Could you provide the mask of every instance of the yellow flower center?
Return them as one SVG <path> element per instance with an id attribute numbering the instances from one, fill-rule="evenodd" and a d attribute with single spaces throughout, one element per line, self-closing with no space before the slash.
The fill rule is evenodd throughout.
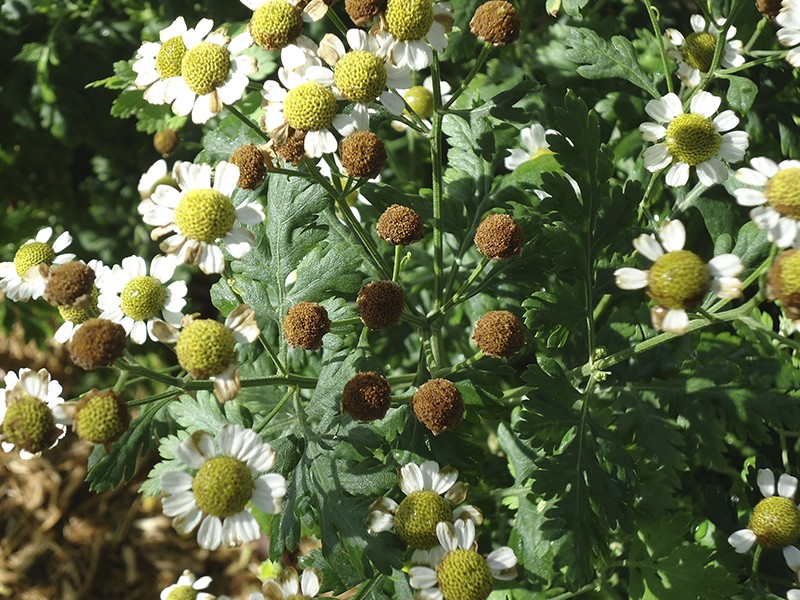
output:
<path id="1" fill-rule="evenodd" d="M 704 73 L 708 72 L 711 66 L 716 46 L 717 39 L 715 35 L 707 32 L 695 32 L 687 36 L 684 42 L 682 50 L 684 58 L 689 65 Z"/>
<path id="2" fill-rule="evenodd" d="M 94 443 L 104 443 L 117 437 L 126 429 L 128 423 L 120 409 L 117 398 L 111 394 L 94 396 L 78 411 L 75 421 L 75 430 L 79 437 Z"/>
<path id="3" fill-rule="evenodd" d="M 90 318 L 91 316 L 87 310 L 76 308 L 72 308 L 64 306 L 59 306 L 58 309 L 60 315 L 64 321 L 68 321 L 74 324 L 81 324 Z M 95 286 L 92 290 L 92 301 L 91 310 L 97 312 L 98 308 L 97 303 L 99 295 L 99 289 Z"/>
<path id="4" fill-rule="evenodd" d="M 56 257 L 55 252 L 50 244 L 41 242 L 31 242 L 20 247 L 16 253 L 13 261 L 17 274 L 21 277 L 32 267 L 42 264 L 50 265 Z"/>
<path id="5" fill-rule="evenodd" d="M 451 506 L 443 497 L 431 490 L 424 490 L 411 493 L 398 506 L 395 516 L 395 529 L 402 540 L 410 546 L 419 549 L 429 549 L 437 543 L 436 527 L 439 522 L 453 522 L 453 515 Z"/>
<path id="6" fill-rule="evenodd" d="M 251 19 L 250 26 L 250 32 L 255 44 L 270 50 L 279 50 L 295 40 L 302 31 L 303 26 L 300 9 L 285 0 L 268 0 L 256 9 Z"/>
<path id="7" fill-rule="evenodd" d="M 192 489 L 198 508 L 208 514 L 219 517 L 230 517 L 242 511 L 252 496 L 254 485 L 252 475 L 246 464 L 230 456 L 219 456 L 204 463 L 193 478 Z"/>
<path id="8" fill-rule="evenodd" d="M 753 510 L 748 527 L 757 537 L 758 541 L 767 549 L 781 548 L 794 543 L 800 538 L 800 512 L 792 499 L 777 496 L 762 499 Z"/>
<path id="9" fill-rule="evenodd" d="M 12 402 L 7 408 L 5 418 L 2 424 L 3 432 L 8 440 L 16 447 L 32 453 L 40 452 L 46 449 L 54 442 L 57 435 L 54 418 L 51 410 L 43 400 L 23 394 L 21 398 Z"/>
<path id="10" fill-rule="evenodd" d="M 284 116 L 291 127 L 304 131 L 319 131 L 330 126 L 337 111 L 337 103 L 332 91 L 328 88 L 316 82 L 305 82 L 288 91 L 284 104 Z"/>
<path id="11" fill-rule="evenodd" d="M 195 379 L 205 379 L 219 374 L 226 370 L 235 355 L 233 334 L 230 329 L 216 321 L 208 319 L 198 319 L 193 321 L 183 329 L 179 335 L 176 347 L 177 357 L 180 365 Z"/>
<path id="12" fill-rule="evenodd" d="M 778 291 L 785 303 L 787 299 L 796 294 L 800 294 L 800 251 L 796 250 L 790 250 L 781 253 L 775 263 L 778 269 Z"/>
<path id="13" fill-rule="evenodd" d="M 223 84 L 228 76 L 231 66 L 230 52 L 222 46 L 208 42 L 202 42 L 187 52 L 182 59 L 181 68 L 181 74 L 192 92 L 200 96 L 207 95 Z"/>
<path id="14" fill-rule="evenodd" d="M 458 549 L 447 553 L 443 559 L 436 568 L 439 589 L 446 600 L 485 600 L 492 591 L 492 574 L 484 557 L 472 550 Z"/>
<path id="15" fill-rule="evenodd" d="M 397 40 L 404 41 L 420 40 L 427 34 L 434 20 L 433 0 L 388 0 L 385 15 L 388 30 Z"/>
<path id="16" fill-rule="evenodd" d="M 691 166 L 695 166 L 710 159 L 715 156 L 721 145 L 721 137 L 711 120 L 698 114 L 683 114 L 675 117 L 667 127 L 666 138 L 666 144 L 670 152 L 676 161 L 685 163 Z"/>
<path id="17" fill-rule="evenodd" d="M 347 99 L 359 103 L 367 103 L 377 98 L 385 90 L 387 79 L 387 73 L 383 60 L 369 52 L 356 50 L 347 53 L 336 63 L 334 78 L 336 85 Z"/>
<path id="18" fill-rule="evenodd" d="M 772 177 L 767 183 L 764 193 L 770 206 L 782 214 L 796 219 L 800 219 L 800 168 L 789 168 L 781 170 Z"/>
<path id="19" fill-rule="evenodd" d="M 157 73 L 162 80 L 181 75 L 181 69 L 182 61 L 186 52 L 186 46 L 181 36 L 176 36 L 163 43 L 156 57 L 155 66 Z"/>
<path id="20" fill-rule="evenodd" d="M 154 317 L 164 306 L 167 296 L 167 290 L 163 283 L 154 277 L 148 276 L 141 276 L 133 279 L 126 284 L 121 293 L 121 310 L 127 316 L 137 321 L 146 321 Z"/>
<path id="21" fill-rule="evenodd" d="M 182 235 L 191 239 L 208 243 L 212 243 L 231 232 L 236 218 L 235 210 L 229 197 L 216 190 L 208 188 L 198 188 L 189 190 L 184 194 L 175 210 L 174 219 Z"/>
<path id="22" fill-rule="evenodd" d="M 196 600 L 198 595 L 198 591 L 189 586 L 178 586 L 171 591 L 167 597 L 167 600 Z"/>
<path id="23" fill-rule="evenodd" d="M 431 119 L 433 112 L 433 92 L 422 86 L 414 86 L 405 93 L 404 98 L 405 101 L 421 119 Z M 409 116 L 407 111 L 405 111 L 407 116 Z"/>
<path id="24" fill-rule="evenodd" d="M 684 250 L 680 250 L 663 254 L 651 268 L 649 273 L 648 294 L 662 306 L 669 309 L 683 309 L 695 307 L 699 305 L 709 289 L 709 273 L 706 264 L 694 253 Z"/>

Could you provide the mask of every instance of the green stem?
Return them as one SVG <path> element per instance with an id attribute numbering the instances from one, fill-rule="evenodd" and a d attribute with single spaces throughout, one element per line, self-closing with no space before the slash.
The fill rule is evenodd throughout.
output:
<path id="1" fill-rule="evenodd" d="M 400 244 L 395 246 L 395 252 L 393 269 L 392 276 L 392 281 L 397 282 L 399 278 L 401 267 L 403 248 Z"/>
<path id="2" fill-rule="evenodd" d="M 176 396 L 180 394 L 182 390 L 175 389 L 171 389 L 164 392 L 139 399 L 128 401 L 127 404 L 130 407 L 134 407 L 144 405 L 167 398 L 172 396 Z"/>
<path id="3" fill-rule="evenodd" d="M 748 54 L 750 50 L 755 43 L 765 27 L 769 21 L 765 16 L 758 22 L 756 27 L 751 37 L 745 45 L 743 49 L 743 54 Z"/>
<path id="4" fill-rule="evenodd" d="M 242 121 L 246 125 L 260 136 L 264 140 L 268 142 L 272 139 L 263 131 L 250 119 L 242 113 L 236 108 L 232 105 L 228 105 L 227 107 L 229 111 Z"/>
<path id="5" fill-rule="evenodd" d="M 474 355 L 459 363 L 450 367 L 439 369 L 434 373 L 431 374 L 435 377 L 446 377 L 463 370 L 468 369 L 484 357 L 483 351 L 478 351 Z"/>
<path id="6" fill-rule="evenodd" d="M 348 29 L 333 9 L 330 6 L 326 14 L 334 25 L 340 32 L 342 35 L 346 35 Z"/>
<path id="7" fill-rule="evenodd" d="M 668 67 L 667 57 L 664 42 L 664 36 L 661 31 L 658 20 L 660 16 L 658 9 L 652 6 L 650 0 L 643 0 L 649 16 L 658 47 L 668 91 L 670 93 L 674 93 L 670 71 Z"/>
<path id="8" fill-rule="evenodd" d="M 446 110 L 450 107 L 467 88 L 487 60 L 489 53 L 493 46 L 490 42 L 485 42 L 476 60 L 471 69 L 447 103 L 442 108 Z M 441 81 L 434 81 L 434 96 L 440 88 L 439 85 Z"/>
<path id="9" fill-rule="evenodd" d="M 490 259 L 484 256 L 480 263 L 475 268 L 464 283 L 459 288 L 455 293 L 438 311 L 442 315 L 453 306 L 461 302 L 467 291 L 472 284 L 480 275 L 490 263 Z"/>
<path id="10" fill-rule="evenodd" d="M 261 422 L 254 430 L 258 433 L 260 433 L 278 413 L 284 405 L 293 395 L 297 390 L 292 386 L 278 403 L 264 418 Z"/>
<path id="11" fill-rule="evenodd" d="M 433 77 L 433 89 L 434 111 L 432 116 L 431 149 L 433 206 L 434 232 L 434 300 L 434 309 L 438 309 L 442 304 L 443 291 L 442 287 L 443 269 L 442 199 L 443 195 L 443 172 L 442 163 L 443 159 L 442 120 L 443 116 L 440 110 L 442 104 L 440 84 L 441 80 L 438 53 L 433 51 L 432 73 Z"/>
<path id="12" fill-rule="evenodd" d="M 354 325 L 362 324 L 362 321 L 360 317 L 353 317 L 345 319 L 331 321 L 331 328 L 344 327 L 348 327 Z"/>
<path id="13" fill-rule="evenodd" d="M 129 376 L 129 372 L 122 370 L 124 371 L 120 371 L 118 378 L 113 388 L 113 392 L 117 393 L 121 393 L 125 386 Z"/>
<path id="14" fill-rule="evenodd" d="M 721 69 L 717 71 L 718 75 L 722 76 L 746 70 L 752 67 L 776 61 L 784 60 L 789 51 L 781 51 L 780 53 L 770 56 L 760 58 L 744 63 L 740 66 L 727 69 Z"/>

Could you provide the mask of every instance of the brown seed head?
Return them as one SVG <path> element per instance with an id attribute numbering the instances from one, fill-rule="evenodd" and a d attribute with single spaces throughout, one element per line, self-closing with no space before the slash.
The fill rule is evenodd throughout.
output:
<path id="1" fill-rule="evenodd" d="M 513 218 L 505 214 L 491 214 L 484 219 L 477 229 L 474 239 L 475 244 L 480 252 L 490 259 L 499 260 L 506 259 L 520 254 L 524 241 L 521 229 Z"/>
<path id="2" fill-rule="evenodd" d="M 398 204 L 393 204 L 382 213 L 378 221 L 376 229 L 380 237 L 391 244 L 405 246 L 421 240 L 424 234 L 422 221 L 418 213 L 412 209 Z"/>
<path id="3" fill-rule="evenodd" d="M 342 140 L 340 147 L 340 155 L 345 173 L 356 178 L 372 179 L 379 175 L 387 159 L 387 153 L 383 142 L 378 136 L 369 131 L 357 131 Z"/>
<path id="4" fill-rule="evenodd" d="M 391 405 L 391 387 L 384 377 L 375 372 L 362 372 L 357 374 L 348 381 L 344 388 L 341 405 L 343 410 L 347 412 L 354 420 L 363 421 L 373 421 L 383 418 Z"/>
<path id="5" fill-rule="evenodd" d="M 77 261 L 72 261 L 51 269 L 45 289 L 44 296 L 53 306 L 72 308 L 86 308 L 91 304 L 96 272 L 90 267 Z"/>
<path id="6" fill-rule="evenodd" d="M 350 17 L 354 24 L 360 27 L 366 24 L 374 18 L 379 12 L 384 12 L 386 8 L 387 0 L 345 0 L 345 10 Z"/>
<path id="7" fill-rule="evenodd" d="M 412 401 L 412 409 L 418 420 L 422 423 L 435 435 L 455 429 L 463 419 L 464 411 L 464 402 L 461 394 L 453 383 L 445 379 L 433 379 L 422 385 L 414 395 Z"/>
<path id="8" fill-rule="evenodd" d="M 288 136 L 286 140 L 281 144 L 274 145 L 274 149 L 277 156 L 286 162 L 291 164 L 297 167 L 306 158 L 306 154 L 304 146 L 305 133 L 301 132 L 296 132 L 292 135 Z"/>
<path id="9" fill-rule="evenodd" d="M 239 167 L 240 173 L 237 185 L 240 189 L 254 190 L 259 187 L 266 177 L 269 168 L 266 162 L 268 159 L 260 149 L 254 144 L 247 144 L 237 148 L 231 155 L 229 161 Z"/>
<path id="10" fill-rule="evenodd" d="M 504 0 L 490 0 L 477 8 L 470 22 L 470 28 L 473 34 L 481 40 L 498 46 L 514 42 L 519 38 L 522 19 L 521 15 L 513 5 Z"/>
<path id="11" fill-rule="evenodd" d="M 69 346 L 70 357 L 75 364 L 85 370 L 91 370 L 110 365 L 118 358 L 122 356 L 126 346 L 126 336 L 124 328 L 120 325 L 105 319 L 93 318 L 86 321 L 75 333 Z"/>
<path id="12" fill-rule="evenodd" d="M 511 357 L 523 347 L 525 340 L 524 326 L 517 316 L 508 311 L 501 310 L 487 312 L 477 321 L 472 338 L 478 348 L 488 355 L 496 357 Z"/>
<path id="13" fill-rule="evenodd" d="M 131 417 L 126 403 L 113 390 L 92 390 L 79 401 L 75 408 L 76 412 L 73 429 L 80 438 L 98 444 L 112 442 L 122 435 L 130 423 Z"/>
<path id="14" fill-rule="evenodd" d="M 771 20 L 775 19 L 779 13 L 782 7 L 782 0 L 756 0 L 756 7 L 761 14 Z"/>
<path id="15" fill-rule="evenodd" d="M 283 334 L 289 344 L 308 350 L 315 350 L 321 348 L 323 336 L 329 332 L 331 324 L 327 311 L 323 306 L 317 303 L 302 301 L 289 309 L 283 321 Z"/>
<path id="16" fill-rule="evenodd" d="M 386 329 L 395 325 L 399 320 L 405 304 L 405 295 L 401 286 L 395 282 L 386 280 L 373 282 L 361 288 L 357 297 L 357 307 L 362 320 L 369 329 Z"/>
<path id="17" fill-rule="evenodd" d="M 169 157 L 176 149 L 180 141 L 180 136 L 177 130 L 170 129 L 166 129 L 161 131 L 156 132 L 153 137 L 153 145 L 156 151 L 165 158 Z"/>

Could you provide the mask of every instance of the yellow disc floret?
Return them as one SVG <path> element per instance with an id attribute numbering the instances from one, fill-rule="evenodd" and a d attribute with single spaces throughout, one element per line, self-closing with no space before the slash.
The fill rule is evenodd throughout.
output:
<path id="1" fill-rule="evenodd" d="M 754 509 L 748 527 L 756 536 L 760 544 L 769 549 L 781 548 L 794 543 L 800 538 L 800 512 L 794 501 L 788 498 L 777 496 L 762 499 Z"/>
<path id="2" fill-rule="evenodd" d="M 425 37 L 430 29 L 434 19 L 433 0 L 388 0 L 385 15 L 388 30 L 397 40 L 404 41 L 419 40 Z"/>
<path id="3" fill-rule="evenodd" d="M 687 36 L 683 45 L 683 54 L 684 58 L 689 65 L 704 73 L 709 72 L 715 51 L 717 40 L 716 36 L 708 32 L 695 32 Z"/>
<path id="4" fill-rule="evenodd" d="M 360 50 L 356 50 L 347 53 L 339 60 L 335 67 L 334 80 L 336 85 L 346 98 L 356 103 L 367 103 L 376 99 L 385 89 L 387 81 L 387 72 L 383 60 L 372 53 Z"/>
<path id="5" fill-rule="evenodd" d="M 485 558 L 475 551 L 462 549 L 457 549 L 448 553 L 436 567 L 437 578 L 440 590 L 445 600 L 485 600 L 492 591 L 492 574 Z"/>
<path id="6" fill-rule="evenodd" d="M 229 456 L 219 456 L 204 463 L 193 478 L 192 489 L 198 508 L 204 512 L 217 517 L 230 517 L 242 511 L 252 496 L 254 488 L 252 475 L 247 465 L 241 461 Z"/>
<path id="7" fill-rule="evenodd" d="M 159 311 L 163 309 L 167 296 L 167 290 L 163 283 L 153 276 L 141 276 L 133 279 L 126 284 L 121 293 L 121 310 L 127 316 L 137 321 L 146 321 L 156 316 Z"/>
<path id="8" fill-rule="evenodd" d="M 208 243 L 212 243 L 219 239 L 224 237 L 232 230 L 236 217 L 235 210 L 229 197 L 216 190 L 208 188 L 197 188 L 189 190 L 184 194 L 175 210 L 174 216 L 175 222 L 183 236 L 191 239 Z"/>
<path id="9" fill-rule="evenodd" d="M 403 96 L 405 101 L 421 119 L 431 119 L 433 112 L 433 92 L 424 87 L 418 85 L 410 88 Z M 407 115 L 409 111 L 405 111 Z"/>
<path id="10" fill-rule="evenodd" d="M 181 65 L 187 49 L 181 35 L 170 39 L 163 43 L 156 57 L 155 66 L 157 73 L 162 80 L 181 75 Z"/>
<path id="11" fill-rule="evenodd" d="M 709 272 L 706 264 L 694 253 L 684 250 L 680 250 L 663 254 L 650 269 L 648 280 L 648 294 L 662 306 L 669 309 L 683 309 L 697 307 L 709 290 Z"/>
<path id="12" fill-rule="evenodd" d="M 453 514 L 451 506 L 442 496 L 431 490 L 423 490 L 410 493 L 399 505 L 395 515 L 395 529 L 402 540 L 410 546 L 419 549 L 429 549 L 437 543 L 436 527 L 439 522 L 453 522 Z"/>
<path id="13" fill-rule="evenodd" d="M 216 321 L 208 319 L 198 319 L 193 321 L 182 330 L 178 338 L 176 349 L 177 357 L 181 366 L 195 379 L 203 379 L 220 374 L 228 367 L 235 355 L 233 334 L 230 329 Z"/>
<path id="14" fill-rule="evenodd" d="M 193 588 L 189 586 L 179 586 L 172 589 L 168 595 L 166 600 L 196 600 L 198 596 L 199 592 Z"/>
<path id="15" fill-rule="evenodd" d="M 768 181 L 764 193 L 767 199 L 767 204 L 783 215 L 789 216 L 795 219 L 800 219 L 800 168 L 795 167 L 780 170 Z"/>
<path id="16" fill-rule="evenodd" d="M 200 96 L 207 95 L 224 83 L 228 76 L 231 66 L 230 52 L 220 45 L 209 42 L 203 42 L 186 52 L 182 60 L 181 67 L 181 74 L 192 92 Z"/>
<path id="17" fill-rule="evenodd" d="M 666 145 L 676 161 L 685 163 L 691 166 L 695 166 L 710 159 L 715 156 L 721 145 L 721 137 L 711 120 L 698 114 L 683 114 L 674 118 L 667 127 L 666 136 Z"/>
<path id="18" fill-rule="evenodd" d="M 284 116 L 291 127 L 304 131 L 319 131 L 330 126 L 337 111 L 337 103 L 332 91 L 328 88 L 316 82 L 305 82 L 289 90 L 285 99 L 284 108 Z"/>
<path id="19" fill-rule="evenodd" d="M 250 34 L 257 45 L 270 50 L 279 50 L 295 40 L 302 31 L 303 26 L 300 9 L 285 0 L 268 0 L 256 9 L 251 19 L 250 26 Z"/>
<path id="20" fill-rule="evenodd" d="M 51 410 L 43 400 L 23 394 L 21 398 L 14 401 L 8 406 L 2 428 L 5 438 L 19 449 L 34 453 L 40 452 L 50 447 L 57 437 L 54 417 Z"/>
<path id="21" fill-rule="evenodd" d="M 29 268 L 42 264 L 51 265 L 55 257 L 55 252 L 50 244 L 41 242 L 31 242 L 20 247 L 15 254 L 14 261 L 15 270 L 20 277 L 24 275 Z"/>
<path id="22" fill-rule="evenodd" d="M 131 418 L 126 405 L 112 390 L 91 392 L 78 404 L 75 418 L 74 429 L 80 438 L 95 443 L 108 443 L 118 438 L 126 430 Z"/>

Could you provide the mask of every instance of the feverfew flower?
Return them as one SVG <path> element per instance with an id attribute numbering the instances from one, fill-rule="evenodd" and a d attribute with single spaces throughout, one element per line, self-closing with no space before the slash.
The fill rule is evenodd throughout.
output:
<path id="1" fill-rule="evenodd" d="M 0 445 L 6 453 L 18 448 L 21 459 L 29 459 L 54 446 L 66 434 L 66 425 L 70 424 L 71 420 L 63 408 L 62 387 L 56 380 L 51 381 L 49 372 L 45 368 L 36 372 L 24 367 L 18 373 L 8 372 L 4 378 L 5 388 L 0 390 Z"/>
<path id="2" fill-rule="evenodd" d="M 290 44 L 301 43 L 309 39 L 301 35 L 303 28 L 303 21 L 316 21 L 322 18 L 327 13 L 328 5 L 324 0 L 313 0 L 309 2 L 297 0 L 241 0 L 244 5 L 254 11 L 246 31 L 235 40 L 235 51 L 254 44 L 269 50 L 279 50 Z"/>
<path id="3" fill-rule="evenodd" d="M 59 314 L 65 321 L 54 334 L 54 339 L 62 344 L 70 341 L 75 333 L 92 315 L 97 313 L 98 308 L 97 303 L 99 296 L 99 291 L 97 288 L 97 282 L 111 269 L 107 266 L 103 265 L 102 261 L 96 260 L 92 260 L 87 263 L 89 267 L 93 269 L 95 273 L 95 285 L 92 294 L 92 301 L 91 306 L 87 309 L 62 306 L 58 307 Z"/>
<path id="4" fill-rule="evenodd" d="M 121 324 L 134 342 L 142 345 L 149 335 L 151 340 L 158 341 L 153 325 L 163 322 L 159 315 L 171 325 L 179 328 L 184 314 L 180 312 L 186 304 L 187 285 L 182 280 L 167 284 L 174 274 L 175 263 L 163 256 L 157 256 L 151 261 L 148 274 L 148 268 L 143 258 L 136 256 L 130 256 L 122 260 L 121 265 L 116 265 L 98 281 L 99 294 L 98 307 L 102 312 L 100 317 Z"/>
<path id="5" fill-rule="evenodd" d="M 800 160 L 786 160 L 778 164 L 768 158 L 760 157 L 751 160 L 751 168 L 741 168 L 736 173 L 736 178 L 739 182 L 758 189 L 740 188 L 734 191 L 738 203 L 743 206 L 755 207 L 750 212 L 751 219 L 761 228 L 766 230 L 768 240 L 781 248 L 800 246 Z"/>
<path id="6" fill-rule="evenodd" d="M 739 530 L 729 536 L 728 541 L 738 553 L 745 553 L 757 542 L 768 549 L 781 548 L 788 565 L 796 572 L 800 567 L 800 550 L 793 546 L 800 537 L 800 509 L 795 503 L 794 498 L 798 483 L 797 478 L 784 474 L 780 477 L 776 487 L 774 473 L 768 469 L 759 469 L 757 476 L 757 484 L 764 498 L 754 508 L 747 528 Z"/>
<path id="7" fill-rule="evenodd" d="M 210 584 L 213 579 L 207 575 L 198 579 L 190 570 L 184 570 L 176 583 L 169 586 L 163 590 L 160 595 L 160 600 L 183 600 L 187 599 L 196 600 L 214 600 L 214 596 L 208 593 L 199 591 L 206 589 Z"/>
<path id="8" fill-rule="evenodd" d="M 241 258 L 255 246 L 255 239 L 252 233 L 235 224 L 256 225 L 266 218 L 263 209 L 255 202 L 244 202 L 235 208 L 230 198 L 239 179 L 239 167 L 223 161 L 217 164 L 214 172 L 212 188 L 212 167 L 207 164 L 177 163 L 174 169 L 179 189 L 166 185 L 159 185 L 150 199 L 142 202 L 139 206 L 144 222 L 157 228 L 150 234 L 154 240 L 168 234 L 160 245 L 162 251 L 172 256 L 179 262 L 198 265 L 204 273 L 221 273 L 224 268 L 224 258 L 219 242 L 223 242 L 228 253 L 235 258 Z"/>
<path id="9" fill-rule="evenodd" d="M 424 123 L 428 130 L 431 128 L 431 120 L 434 108 L 434 96 L 433 81 L 432 77 L 428 76 L 424 80 L 422 85 L 416 85 L 407 89 L 399 88 L 396 90 L 402 97 L 404 101 Z M 450 84 L 443 80 L 440 80 L 440 93 L 442 104 L 446 104 L 452 96 Z M 392 127 L 398 131 L 402 131 L 406 130 L 408 126 L 404 123 L 400 121 L 392 121 Z M 411 115 L 407 108 L 403 114 L 410 119 Z"/>
<path id="10" fill-rule="evenodd" d="M 381 497 L 371 505 L 367 523 L 368 530 L 372 533 L 386 531 L 393 528 L 404 542 L 418 550 L 427 550 L 433 547 L 437 541 L 436 525 L 440 522 L 452 523 L 457 520 L 467 520 L 481 523 L 484 518 L 477 508 L 471 505 L 465 505 L 455 509 L 452 507 L 465 501 L 467 492 L 465 484 L 457 482 L 458 470 L 448 467 L 442 468 L 434 461 L 426 461 L 421 466 L 411 462 L 401 468 L 399 474 L 399 486 L 406 496 L 399 504 L 389 498 Z"/>
<path id="11" fill-rule="evenodd" d="M 615 271 L 616 284 L 621 288 L 629 290 L 647 288 L 647 294 L 657 302 L 658 306 L 651 311 L 653 326 L 659 330 L 680 334 L 685 333 L 689 322 L 686 310 L 699 306 L 709 291 L 721 298 L 737 298 L 741 296 L 741 282 L 737 277 L 744 269 L 739 257 L 733 254 L 720 254 L 706 264 L 698 255 L 683 249 L 686 235 L 684 226 L 679 220 L 666 222 L 659 233 L 660 244 L 653 235 L 641 235 L 632 242 L 636 250 L 654 263 L 650 270 L 643 271 L 635 268 L 622 268 Z"/>
<path id="12" fill-rule="evenodd" d="M 748 134 L 742 131 L 732 131 L 739 123 L 739 118 L 729 109 L 711 119 L 712 115 L 720 108 L 721 99 L 705 91 L 700 91 L 691 98 L 690 113 L 685 114 L 680 100 L 676 94 L 670 93 L 658 100 L 651 100 L 644 109 L 657 123 L 647 122 L 640 126 L 640 133 L 646 141 L 654 142 L 664 140 L 645 150 L 643 155 L 646 168 L 653 173 L 671 165 L 665 179 L 666 185 L 680 187 L 687 184 L 691 167 L 695 167 L 701 184 L 708 186 L 724 181 L 727 176 L 727 170 L 722 160 L 732 163 L 742 159 L 749 143 Z"/>
<path id="13" fill-rule="evenodd" d="M 440 545 L 432 555 L 440 558 L 431 564 L 434 568 L 426 566 L 412 566 L 409 572 L 411 587 L 417 590 L 414 597 L 420 600 L 485 600 L 492 591 L 492 579 L 511 580 L 517 576 L 517 559 L 512 549 L 506 546 L 500 547 L 484 557 L 476 551 L 475 526 L 472 521 L 459 521 L 454 524 L 446 522 L 437 523 L 436 534 Z"/>
<path id="14" fill-rule="evenodd" d="M 168 80 L 165 93 L 168 101 L 172 102 L 172 111 L 181 116 L 191 114 L 193 123 L 205 123 L 213 116 L 221 111 L 224 105 L 231 105 L 241 99 L 249 82 L 248 75 L 257 72 L 257 61 L 255 57 L 246 55 L 234 56 L 228 45 L 230 37 L 218 31 L 204 35 L 202 31 L 189 30 L 181 36 L 187 51 L 181 61 L 180 77 L 173 77 Z M 238 42 L 234 47 L 237 51 L 242 47 Z"/>
<path id="15" fill-rule="evenodd" d="M 678 48 L 669 50 L 668 54 L 678 60 L 678 76 L 688 88 L 694 87 L 701 82 L 701 73 L 706 74 L 710 69 L 719 36 L 719 32 L 725 24 L 725 18 L 716 19 L 716 24 L 707 23 L 702 15 L 692 15 L 689 21 L 694 32 L 685 37 L 675 29 L 667 29 L 666 35 L 670 42 Z M 737 67 L 743 64 L 745 60 L 742 54 L 743 45 L 741 41 L 733 39 L 736 34 L 736 28 L 732 26 L 727 29 L 725 45 L 720 61 L 722 68 L 730 68 Z"/>
<path id="16" fill-rule="evenodd" d="M 270 578 L 263 584 L 264 600 L 312 600 L 316 598 L 320 588 L 321 576 L 314 568 L 306 568 L 300 578 L 294 568 L 283 569 L 278 578 Z"/>
<path id="17" fill-rule="evenodd" d="M 546 139 L 546 134 L 558 134 L 558 132 L 551 129 L 546 130 L 540 123 L 534 123 L 520 130 L 520 143 L 523 148 L 517 148 L 509 149 L 509 154 L 505 159 L 504 166 L 511 172 L 528 161 L 538 158 L 544 155 L 550 155 L 555 154 L 550 149 L 549 144 Z"/>
<path id="18" fill-rule="evenodd" d="M 777 33 L 778 39 L 783 46 L 792 47 L 785 59 L 794 67 L 800 67 L 800 0 L 783 0 L 782 7 L 775 20 L 780 27 Z"/>
<path id="19" fill-rule="evenodd" d="M 395 65 L 418 71 L 431 65 L 434 50 L 440 53 L 446 49 L 447 45 L 446 33 L 451 29 L 453 20 L 451 3 L 435 0 L 388 0 L 385 10 L 374 33 L 380 41 L 380 45 L 390 56 Z"/>
<path id="20" fill-rule="evenodd" d="M 171 172 L 168 168 L 165 160 L 159 158 L 140 178 L 137 188 L 142 200 L 149 199 L 156 188 L 160 185 L 168 185 L 177 188 L 177 183 L 175 177 L 174 170 Z"/>
<path id="21" fill-rule="evenodd" d="M 168 81 L 181 75 L 181 64 L 186 52 L 186 47 L 182 36 L 189 31 L 183 17 L 177 17 L 172 24 L 159 32 L 160 42 L 143 42 L 136 55 L 137 59 L 133 64 L 132 68 L 137 74 L 134 84 L 138 87 L 146 87 L 144 97 L 149 103 L 159 105 L 168 102 L 167 91 L 167 85 Z M 202 19 L 193 31 L 201 37 L 207 35 L 213 27 L 213 22 L 209 19 Z"/>
<path id="22" fill-rule="evenodd" d="M 200 430 L 184 440 L 176 449 L 176 456 L 189 470 L 166 471 L 160 477 L 160 487 L 166 495 L 162 501 L 164 515 L 173 518 L 173 527 L 184 536 L 200 526 L 197 534 L 199 546 L 215 551 L 221 544 L 232 546 L 257 540 L 260 535 L 259 525 L 247 507 L 250 502 L 266 514 L 277 514 L 281 508 L 281 501 L 286 492 L 286 482 L 282 475 L 268 472 L 275 464 L 275 452 L 256 432 L 236 424 L 224 424 L 214 437 Z"/>
<path id="23" fill-rule="evenodd" d="M 72 241 L 71 235 L 65 231 L 50 244 L 49 241 L 53 233 L 52 228 L 48 227 L 39 231 L 34 239 L 26 241 L 17 251 L 13 261 L 0 263 L 0 288 L 11 301 L 26 301 L 30 299 L 38 299 L 43 295 L 46 285 L 47 276 L 51 265 L 59 265 L 70 261 L 74 258 L 75 254 L 57 254 L 70 245 Z"/>

